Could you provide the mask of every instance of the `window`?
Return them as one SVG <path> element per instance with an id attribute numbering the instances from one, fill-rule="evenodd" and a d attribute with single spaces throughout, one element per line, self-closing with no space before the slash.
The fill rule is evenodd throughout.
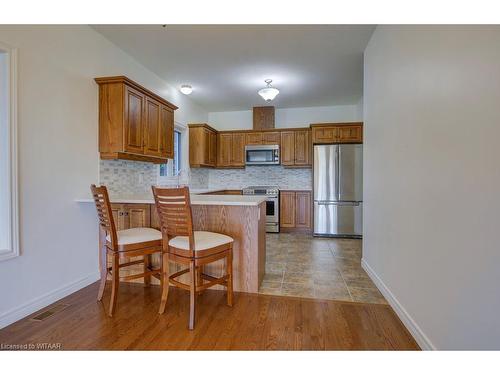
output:
<path id="1" fill-rule="evenodd" d="M 182 168 L 182 132 L 177 129 L 174 132 L 174 157 L 172 161 L 166 164 L 161 164 L 159 173 L 160 177 L 174 177 L 179 176 L 180 172 Z"/>
<path id="2" fill-rule="evenodd" d="M 16 50 L 6 45 L 0 43 L 0 260 L 8 259 L 19 255 L 18 238 L 18 214 L 17 191 L 17 99 L 16 89 L 17 81 L 16 59 L 17 55 Z"/>

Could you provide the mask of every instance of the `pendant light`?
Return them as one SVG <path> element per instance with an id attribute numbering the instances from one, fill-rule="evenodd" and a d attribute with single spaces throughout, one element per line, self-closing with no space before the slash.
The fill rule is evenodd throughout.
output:
<path id="1" fill-rule="evenodd" d="M 259 90 L 258 93 L 266 102 L 270 102 L 271 101 L 279 94 L 279 90 L 276 88 L 271 86 L 272 79 L 266 79 L 265 81 L 267 85 L 266 87 Z"/>

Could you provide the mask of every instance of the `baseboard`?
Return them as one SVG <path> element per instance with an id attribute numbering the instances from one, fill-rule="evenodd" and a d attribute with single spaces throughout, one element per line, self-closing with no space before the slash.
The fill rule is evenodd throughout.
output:
<path id="1" fill-rule="evenodd" d="M 364 269 L 394 310 L 402 322 L 412 335 L 422 350 L 437 350 L 436 348 L 401 304 L 375 272 L 366 262 L 363 258 L 361 261 L 362 268 Z"/>
<path id="2" fill-rule="evenodd" d="M 30 301 L 23 305 L 10 310 L 0 315 L 0 329 L 5 327 L 39 310 L 57 301 L 58 300 L 83 288 L 98 280 L 101 277 L 97 271 L 85 277 L 70 283 L 53 291 L 47 293 Z"/>

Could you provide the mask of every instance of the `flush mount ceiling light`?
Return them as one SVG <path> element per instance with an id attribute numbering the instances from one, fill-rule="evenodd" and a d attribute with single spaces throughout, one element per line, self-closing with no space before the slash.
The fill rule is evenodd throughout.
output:
<path id="1" fill-rule="evenodd" d="M 180 90 L 183 94 L 188 95 L 190 95 L 191 94 L 193 90 L 191 86 L 189 85 L 182 85 L 180 88 Z"/>
<path id="2" fill-rule="evenodd" d="M 276 88 L 271 86 L 272 79 L 266 79 L 265 81 L 267 85 L 266 87 L 259 90 L 258 93 L 266 102 L 270 102 L 271 101 L 279 94 L 279 90 Z"/>

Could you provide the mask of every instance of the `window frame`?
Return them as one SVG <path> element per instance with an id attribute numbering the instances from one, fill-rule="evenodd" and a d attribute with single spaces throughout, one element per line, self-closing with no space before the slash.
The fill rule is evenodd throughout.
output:
<path id="1" fill-rule="evenodd" d="M 0 52 L 6 54 L 8 63 L 7 70 L 8 87 L 7 100 L 7 128 L 8 138 L 7 142 L 8 154 L 8 160 L 7 162 L 9 170 L 7 171 L 9 191 L 8 192 L 8 204 L 10 211 L 10 219 L 8 223 L 9 244 L 7 249 L 0 249 L 0 261 L 11 259 L 20 256 L 19 241 L 19 214 L 18 191 L 18 158 L 17 127 L 17 49 L 4 43 L 0 42 Z"/>
<path id="2" fill-rule="evenodd" d="M 161 165 L 158 166 L 157 179 L 157 184 L 160 185 L 185 184 L 186 175 L 188 159 L 187 151 L 188 149 L 188 128 L 184 125 L 178 122 L 174 122 L 174 132 L 180 133 L 179 153 L 180 158 L 179 167 L 179 174 L 174 176 L 173 173 L 174 163 L 174 159 L 169 159 L 169 162 L 167 164 L 167 176 L 160 176 Z"/>

